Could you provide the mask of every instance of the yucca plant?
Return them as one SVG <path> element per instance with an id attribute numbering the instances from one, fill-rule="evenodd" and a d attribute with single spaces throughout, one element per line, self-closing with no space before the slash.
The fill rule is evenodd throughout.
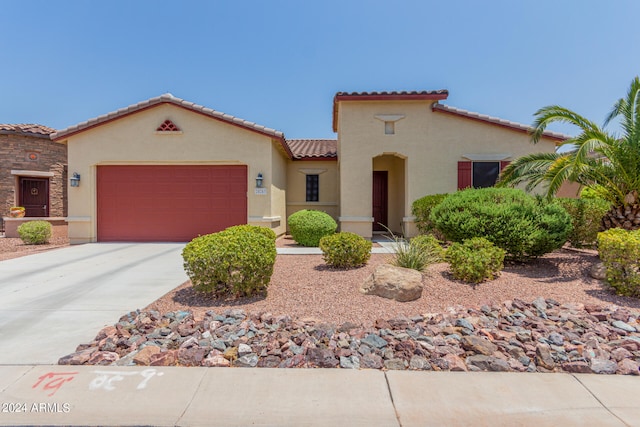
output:
<path id="1" fill-rule="evenodd" d="M 529 192 L 537 187 L 546 189 L 546 198 L 553 198 L 565 181 L 575 182 L 592 189 L 601 197 L 610 202 L 613 206 L 603 219 L 603 228 L 621 227 L 629 230 L 640 228 L 640 78 L 636 76 L 631 83 L 626 97 L 618 100 L 605 120 L 603 128 L 582 116 L 566 108 L 555 105 L 545 107 L 535 112 L 534 130 L 532 134 L 532 142 L 537 144 L 548 125 L 555 122 L 572 124 L 581 130 L 578 135 L 563 142 L 561 146 L 573 146 L 569 152 L 539 153 L 520 157 L 507 166 L 502 172 L 497 186 L 513 186 L 523 183 Z M 618 119 L 622 132 L 618 135 L 603 129 L 614 119 Z"/>

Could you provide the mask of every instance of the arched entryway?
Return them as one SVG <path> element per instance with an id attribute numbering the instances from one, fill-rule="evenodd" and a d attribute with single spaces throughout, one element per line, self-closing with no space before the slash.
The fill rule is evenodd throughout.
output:
<path id="1" fill-rule="evenodd" d="M 403 233 L 403 218 L 405 217 L 406 191 L 406 157 L 396 153 L 385 153 L 373 158 L 372 195 L 372 204 L 373 232 L 386 232 L 388 229 L 397 234 Z"/>

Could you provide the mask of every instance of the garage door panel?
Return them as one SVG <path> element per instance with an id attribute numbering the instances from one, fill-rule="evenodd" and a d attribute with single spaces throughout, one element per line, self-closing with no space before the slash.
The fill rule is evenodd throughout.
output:
<path id="1" fill-rule="evenodd" d="M 198 235 L 219 231 L 229 226 L 247 223 L 247 166 L 153 166 L 98 166 L 98 241 L 187 241 Z"/>

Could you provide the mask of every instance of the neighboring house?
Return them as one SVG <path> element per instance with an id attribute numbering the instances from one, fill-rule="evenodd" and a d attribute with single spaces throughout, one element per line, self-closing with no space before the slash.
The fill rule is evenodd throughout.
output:
<path id="1" fill-rule="evenodd" d="M 90 120 L 54 133 L 51 139 L 68 145 L 70 175 L 77 172 L 81 178 L 80 186 L 69 189 L 69 236 L 72 243 L 100 241 L 186 241 L 200 234 L 215 232 L 231 225 L 246 223 L 270 227 L 279 235 L 285 233 L 287 216 L 300 209 L 316 209 L 326 211 L 338 221 L 341 229 L 369 237 L 383 226 L 412 236 L 416 232 L 410 204 L 423 195 L 456 191 L 460 187 L 493 185 L 501 168 L 517 156 L 542 151 L 552 152 L 566 136 L 547 131 L 538 145 L 531 145 L 527 126 L 438 104 L 449 96 L 447 91 L 426 92 L 338 93 L 333 102 L 333 126 L 338 135 L 337 140 L 302 139 L 287 140 L 282 132 L 252 123 L 166 94 Z"/>
<path id="2" fill-rule="evenodd" d="M 62 143 L 52 141 L 49 136 L 55 130 L 38 124 L 0 124 L 0 217 L 8 217 L 10 207 L 15 206 L 23 206 L 26 210 L 26 217 L 65 217 L 67 213 L 67 188 L 66 184 L 67 146 Z"/>

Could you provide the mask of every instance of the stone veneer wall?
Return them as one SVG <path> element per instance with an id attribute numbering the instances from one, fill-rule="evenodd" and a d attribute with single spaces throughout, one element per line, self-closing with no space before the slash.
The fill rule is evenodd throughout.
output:
<path id="1" fill-rule="evenodd" d="M 20 133 L 12 133 L 0 134 L 0 222 L 2 216 L 8 216 L 10 207 L 17 203 L 16 184 L 17 177 L 11 174 L 11 170 L 23 170 L 45 172 L 50 172 L 55 175 L 49 178 L 49 192 L 50 216 L 67 217 L 67 145 L 51 141 L 48 135 L 40 135 Z M 38 159 L 34 160 L 29 159 L 29 153 L 37 153 Z"/>

